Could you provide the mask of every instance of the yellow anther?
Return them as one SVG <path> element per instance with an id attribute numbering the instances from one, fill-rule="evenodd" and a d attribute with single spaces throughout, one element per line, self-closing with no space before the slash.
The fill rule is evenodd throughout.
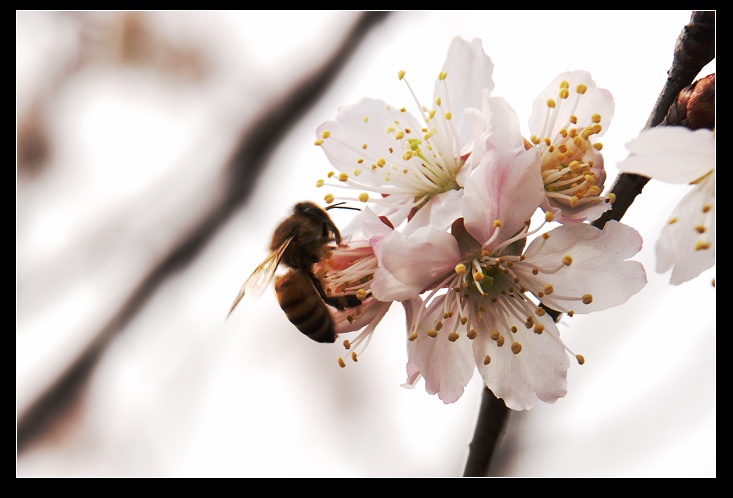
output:
<path id="1" fill-rule="evenodd" d="M 540 307 L 538 307 L 537 309 L 536 307 L 535 314 L 538 316 L 544 316 L 546 313 L 545 309 Z"/>
<path id="2" fill-rule="evenodd" d="M 473 274 L 473 276 L 474 280 L 479 282 L 484 279 L 484 275 L 482 272 L 478 272 L 477 270 L 477 272 Z"/>
<path id="3" fill-rule="evenodd" d="M 530 141 L 531 139 L 532 144 L 537 145 L 540 143 L 541 139 L 535 135 L 532 135 Z"/>
<path id="4" fill-rule="evenodd" d="M 414 341 L 418 336 L 416 332 L 414 332 L 408 336 L 408 340 L 410 341 Z"/>
<path id="5" fill-rule="evenodd" d="M 460 263 L 455 266 L 455 272 L 460 275 L 461 274 L 465 274 L 467 270 L 467 267 L 462 263 Z"/>
<path id="6" fill-rule="evenodd" d="M 592 303 L 593 299 L 592 295 L 590 294 L 584 294 L 582 297 L 582 302 L 587 305 L 591 303 Z"/>
<path id="7" fill-rule="evenodd" d="M 568 310 L 568 314 L 567 312 L 568 317 L 572 317 L 574 316 L 574 312 L 575 311 L 571 310 L 569 312 Z"/>
<path id="8" fill-rule="evenodd" d="M 699 233 L 704 233 L 708 230 L 707 229 L 704 225 L 699 225 L 695 227 L 695 230 Z"/>
<path id="9" fill-rule="evenodd" d="M 556 103 L 554 99 L 547 99 L 547 103 L 546 104 L 548 108 L 554 108 L 556 107 Z"/>
<path id="10" fill-rule="evenodd" d="M 704 241 L 698 241 L 695 246 L 695 250 L 705 250 L 710 248 L 711 246 L 710 242 Z"/>
<path id="11" fill-rule="evenodd" d="M 581 94 L 585 94 L 587 92 L 588 88 L 585 84 L 578 84 L 576 88 L 577 93 L 583 95 Z"/>
<path id="12" fill-rule="evenodd" d="M 459 334 L 453 332 L 448 335 L 448 337 L 449 341 L 454 342 L 459 338 Z"/>
<path id="13" fill-rule="evenodd" d="M 358 362 L 358 357 L 356 352 L 355 351 L 351 353 L 351 357 L 354 362 Z"/>
<path id="14" fill-rule="evenodd" d="M 359 176 L 362 172 L 362 170 L 357 168 L 353 170 L 353 175 L 355 176 Z"/>
<path id="15" fill-rule="evenodd" d="M 493 225 L 495 228 L 499 228 L 503 226 L 502 222 L 499 220 L 495 220 Z"/>
<path id="16" fill-rule="evenodd" d="M 562 99 L 567 99 L 569 96 L 569 92 L 568 90 L 563 88 L 564 89 L 561 89 L 559 93 L 559 97 Z"/>
<path id="17" fill-rule="evenodd" d="M 672 218 L 667 223 L 671 225 L 677 223 L 679 219 L 676 217 Z"/>
<path id="18" fill-rule="evenodd" d="M 573 115 L 571 117 L 570 115 L 569 121 L 574 124 L 577 124 L 578 122 L 578 120 L 577 116 Z"/>
<path id="19" fill-rule="evenodd" d="M 596 185 L 592 185 L 588 190 L 588 195 L 592 196 L 596 196 L 600 195 L 601 191 L 600 187 Z"/>
<path id="20" fill-rule="evenodd" d="M 548 222 L 552 222 L 554 219 L 554 215 L 552 212 L 548 211 L 545 214 L 545 221 Z"/>
<path id="21" fill-rule="evenodd" d="M 325 184 L 325 181 L 322 179 L 318 179 L 316 183 L 316 187 L 320 188 L 321 187 Z"/>
<path id="22" fill-rule="evenodd" d="M 360 301 L 364 301 L 366 299 L 367 295 L 367 293 L 365 289 L 360 289 L 356 291 L 356 296 Z"/>
<path id="23" fill-rule="evenodd" d="M 546 284 L 543 289 L 543 290 L 546 295 L 549 295 L 553 293 L 554 291 L 554 287 L 550 284 Z"/>
<path id="24" fill-rule="evenodd" d="M 585 358 L 582 356 L 584 355 L 577 354 L 576 357 L 577 360 L 579 365 L 583 365 L 585 362 Z"/>
<path id="25" fill-rule="evenodd" d="M 343 341 L 343 345 L 346 350 L 350 349 L 351 345 L 349 340 L 347 339 Z"/>
<path id="26" fill-rule="evenodd" d="M 593 143 L 593 148 L 598 151 L 601 151 L 603 147 L 603 144 L 599 142 L 594 144 Z"/>
<path id="27" fill-rule="evenodd" d="M 437 97 L 439 98 L 436 98 L 435 102 L 437 106 L 440 106 L 442 104 L 442 100 L 441 97 Z"/>
<path id="28" fill-rule="evenodd" d="M 364 203 L 368 202 L 369 198 L 369 194 L 365 192 L 363 192 L 359 194 L 359 198 L 358 196 L 360 202 Z"/>
<path id="29" fill-rule="evenodd" d="M 332 193 L 331 195 L 330 193 L 324 196 L 324 201 L 328 204 L 332 203 L 334 200 L 335 198 Z"/>
<path id="30" fill-rule="evenodd" d="M 435 330 L 438 331 L 442 329 L 443 325 L 443 323 L 442 322 L 438 322 L 435 327 Z"/>
<path id="31" fill-rule="evenodd" d="M 570 206 L 573 207 L 577 207 L 578 203 L 579 205 L 579 200 L 580 200 L 578 196 L 573 196 L 570 201 Z"/>
<path id="32" fill-rule="evenodd" d="M 364 143 L 362 146 L 362 149 L 366 149 L 368 148 L 368 144 Z"/>
<path id="33" fill-rule="evenodd" d="M 563 89 L 564 88 L 569 88 L 569 82 L 566 80 L 562 80 L 560 83 L 559 88 Z"/>
<path id="34" fill-rule="evenodd" d="M 505 340 L 504 336 L 499 336 L 499 337 L 496 341 L 498 347 L 502 347 L 504 345 L 505 341 Z"/>
<path id="35" fill-rule="evenodd" d="M 612 205 L 616 200 L 616 194 L 614 193 L 609 193 L 608 196 L 609 201 Z"/>
<path id="36" fill-rule="evenodd" d="M 324 138 L 325 139 L 330 137 L 331 133 L 330 131 L 326 130 L 325 129 L 322 133 L 322 138 Z"/>
<path id="37" fill-rule="evenodd" d="M 477 331 L 473 328 L 469 330 L 467 334 L 467 337 L 472 340 L 476 338 L 477 336 Z"/>
<path id="38" fill-rule="evenodd" d="M 486 356 L 483 363 L 485 364 L 483 365 L 489 365 L 491 362 L 491 357 L 488 355 L 486 355 Z"/>
<path id="39" fill-rule="evenodd" d="M 429 116 L 430 119 L 433 119 L 437 111 L 434 109 L 430 111 Z"/>
<path id="40" fill-rule="evenodd" d="M 468 319 L 466 316 L 462 316 L 460 320 L 461 324 L 461 325 L 465 325 L 467 323 Z"/>
<path id="41" fill-rule="evenodd" d="M 321 144 L 325 141 L 322 139 L 318 139 L 314 141 L 314 145 L 318 146 L 323 145 Z"/>
<path id="42" fill-rule="evenodd" d="M 513 342 L 511 346 L 511 350 L 515 355 L 522 351 L 522 345 L 518 342 Z"/>
<path id="43" fill-rule="evenodd" d="M 398 73 L 398 76 L 399 80 L 402 80 L 404 77 L 406 73 L 404 70 L 400 70 Z"/>
<path id="44" fill-rule="evenodd" d="M 601 115 L 596 113 L 591 116 L 591 121 L 594 123 L 600 123 L 601 121 Z"/>
<path id="45" fill-rule="evenodd" d="M 365 122 L 365 123 L 369 121 L 369 120 L 368 116 L 364 116 L 363 118 L 363 122 Z"/>
<path id="46" fill-rule="evenodd" d="M 490 333 L 490 337 L 491 339 L 496 341 L 501 335 L 499 331 L 497 330 L 492 330 Z"/>
<path id="47" fill-rule="evenodd" d="M 550 236 L 549 232 L 546 232 L 542 234 L 541 237 L 546 240 L 550 238 Z"/>
<path id="48" fill-rule="evenodd" d="M 538 334 L 542 334 L 545 328 L 543 324 L 539 323 L 535 323 L 533 329 L 534 333 Z"/>
<path id="49" fill-rule="evenodd" d="M 338 359 L 338 363 L 341 368 L 345 368 L 346 365 L 344 361 L 340 356 Z"/>
<path id="50" fill-rule="evenodd" d="M 348 181 L 349 177 L 349 176 L 347 173 L 343 172 L 341 172 L 338 177 L 339 181 L 344 182 Z"/>
<path id="51" fill-rule="evenodd" d="M 447 73 L 445 72 L 440 72 L 438 77 L 441 81 L 446 79 L 447 75 Z"/>
<path id="52" fill-rule="evenodd" d="M 712 208 L 714 206 L 708 205 L 704 205 L 702 210 L 704 213 L 708 213 Z"/>
<path id="53" fill-rule="evenodd" d="M 444 116 L 446 120 L 451 120 L 452 118 L 452 113 L 450 112 L 446 112 Z"/>
<path id="54" fill-rule="evenodd" d="M 437 336 L 438 334 L 436 330 L 432 329 L 428 331 L 427 330 L 427 335 L 432 338 L 438 337 Z"/>
<path id="55" fill-rule="evenodd" d="M 572 256 L 568 255 L 566 255 L 562 258 L 562 262 L 565 266 L 569 266 L 572 264 L 573 260 Z"/>

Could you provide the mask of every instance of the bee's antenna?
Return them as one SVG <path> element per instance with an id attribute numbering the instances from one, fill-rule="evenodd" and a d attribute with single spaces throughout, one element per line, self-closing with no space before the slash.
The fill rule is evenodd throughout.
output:
<path id="1" fill-rule="evenodd" d="M 359 210 L 360 212 L 360 208 L 347 206 L 342 205 L 347 203 L 345 201 L 337 203 L 329 205 L 325 207 L 325 210 L 329 210 L 335 208 L 346 209 L 355 210 Z"/>

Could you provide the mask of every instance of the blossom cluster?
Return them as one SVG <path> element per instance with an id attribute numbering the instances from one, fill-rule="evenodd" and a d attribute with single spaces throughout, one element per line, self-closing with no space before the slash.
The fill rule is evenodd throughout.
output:
<path id="1" fill-rule="evenodd" d="M 448 403 L 457 401 L 477 370 L 487 386 L 513 410 L 531 409 L 539 399 L 550 404 L 567 394 L 566 376 L 572 360 L 585 362 L 562 342 L 556 321 L 561 317 L 601 310 L 622 304 L 644 287 L 647 278 L 642 264 L 630 259 L 641 249 L 642 239 L 633 228 L 611 220 L 602 230 L 588 224 L 612 207 L 613 195 L 604 195 L 605 172 L 600 140 L 615 112 L 611 93 L 597 86 L 589 73 L 580 70 L 561 74 L 537 97 L 529 121 L 529 137 L 523 136 L 516 113 L 504 99 L 493 95 L 493 64 L 478 38 L 470 41 L 458 37 L 451 42 L 445 63 L 437 78 L 430 106 L 421 105 L 401 70 L 397 76 L 405 83 L 418 107 L 415 113 L 371 97 L 339 109 L 337 117 L 318 126 L 316 141 L 335 170 L 317 184 L 334 190 L 323 196 L 328 204 L 337 200 L 363 203 L 361 211 L 344 231 L 344 243 L 314 269 L 328 295 L 358 295 L 362 305 L 333 312 L 338 334 L 356 333 L 344 342 L 354 362 L 393 303 L 399 302 L 406 312 L 407 365 L 405 387 L 413 387 L 423 378 L 427 392 Z"/>

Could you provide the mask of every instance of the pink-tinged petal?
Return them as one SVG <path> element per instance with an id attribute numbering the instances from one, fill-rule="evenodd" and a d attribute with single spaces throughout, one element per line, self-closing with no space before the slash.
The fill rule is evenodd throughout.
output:
<path id="1" fill-rule="evenodd" d="M 434 323 L 442 318 L 443 306 L 443 296 L 433 300 L 423 314 L 418 330 L 418 338 L 408 342 L 408 382 L 412 379 L 417 379 L 416 371 L 424 378 L 426 391 L 430 394 L 436 394 L 446 404 L 454 402 L 460 398 L 475 372 L 475 364 L 473 359 L 471 341 L 464 336 L 453 342 L 449 340 L 449 333 L 450 327 L 445 327 L 438 332 L 436 337 L 429 337 L 425 331 L 429 328 L 434 327 Z"/>
<path id="2" fill-rule="evenodd" d="M 618 169 L 622 172 L 639 174 L 668 183 L 677 184 L 683 184 L 692 182 L 700 178 L 715 168 L 715 136 L 713 131 L 705 129 L 693 130 L 680 126 L 660 126 L 643 131 L 637 138 L 626 144 L 629 154 L 626 159 L 618 163 Z"/>
<path id="3" fill-rule="evenodd" d="M 670 284 L 677 285 L 689 281 L 715 264 L 715 201 L 714 196 L 715 174 L 707 177 L 694 187 L 682 200 L 669 218 L 676 221 L 665 225 L 656 244 L 657 272 L 663 273 L 672 269 Z"/>
<path id="4" fill-rule="evenodd" d="M 383 186 L 385 174 L 384 168 L 371 168 L 382 158 L 386 164 L 408 167 L 406 162 L 403 158 L 405 141 L 411 138 L 423 140 L 422 129 L 424 125 L 408 112 L 401 112 L 400 108 L 393 107 L 381 100 L 365 98 L 355 104 L 340 107 L 336 120 L 326 121 L 317 128 L 317 139 L 322 141 L 321 146 L 332 165 L 338 170 L 353 176 L 356 169 L 361 171 L 359 180 L 366 183 Z M 395 121 L 400 123 L 404 135 L 397 140 L 394 128 Z M 405 128 L 412 131 L 405 134 Z"/>
<path id="5" fill-rule="evenodd" d="M 382 239 L 375 250 L 381 271 L 376 271 L 371 286 L 374 296 L 381 300 L 402 300 L 415 297 L 424 291 L 440 277 L 453 270 L 461 258 L 457 242 L 449 233 L 428 227 L 421 227 L 408 237 L 397 231 Z"/>
<path id="6" fill-rule="evenodd" d="M 451 190 L 432 197 L 425 205 L 421 207 L 413 217 L 404 227 L 401 232 L 408 236 L 417 229 L 426 226 L 430 226 L 439 230 L 446 230 L 454 221 L 462 216 L 461 205 L 461 199 L 463 195 L 463 191 L 455 190 Z"/>
<path id="7" fill-rule="evenodd" d="M 499 398 L 503 399 L 507 407 L 514 410 L 530 410 L 538 400 L 548 403 L 553 403 L 567 393 L 567 372 L 570 366 L 569 357 L 560 339 L 557 327 L 548 314 L 537 318 L 544 326 L 544 332 L 539 334 L 519 324 L 518 333 L 508 333 L 502 346 L 498 346 L 497 342 L 489 337 L 489 330 L 495 326 L 490 323 L 486 324 L 486 330 L 472 341 L 474 359 L 487 387 Z M 515 354 L 511 347 L 514 342 L 521 344 L 521 350 Z M 486 364 L 488 355 L 490 362 Z"/>
<path id="8" fill-rule="evenodd" d="M 361 229 L 363 233 L 373 246 L 377 240 L 379 240 L 391 234 L 394 230 L 382 221 L 378 215 L 369 207 L 365 207 L 359 214 L 361 218 Z"/>
<path id="9" fill-rule="evenodd" d="M 473 172 L 464 190 L 463 209 L 466 229 L 477 241 L 488 241 L 496 229 L 493 222 L 500 220 L 503 225 L 501 236 L 495 241 L 495 245 L 511 237 L 521 229 L 544 200 L 545 194 L 540 171 L 539 153 L 534 148 L 529 150 L 516 150 L 496 149 L 485 153 L 480 164 Z"/>
<path id="10" fill-rule="evenodd" d="M 525 252 L 525 264 L 539 268 L 538 278 L 526 277 L 533 280 L 551 284 L 555 290 L 542 298 L 543 302 L 552 308 L 561 311 L 571 309 L 577 313 L 586 313 L 605 309 L 622 304 L 643 288 L 647 281 L 645 270 L 639 262 L 626 260 L 641 250 L 642 238 L 635 229 L 615 221 L 609 221 L 602 231 L 588 224 L 560 226 L 550 231 L 547 239 L 539 237 L 532 241 Z M 592 295 L 592 302 L 585 304 L 579 301 L 586 295 Z M 568 257 L 570 265 L 564 265 L 563 260 Z"/>
<path id="11" fill-rule="evenodd" d="M 535 101 L 529 122 L 530 131 L 533 135 L 554 137 L 561 128 L 569 128 L 571 115 L 577 116 L 577 126 L 582 129 L 592 123 L 592 116 L 599 113 L 603 127 L 596 136 L 602 136 L 608 128 L 614 115 L 615 106 L 613 98 L 609 91 L 598 87 L 588 71 L 572 71 L 563 73 L 553 80 L 540 94 Z M 546 130 L 546 121 L 548 112 L 547 103 L 548 99 L 554 99 L 557 104 L 557 115 L 550 130 Z M 560 84 L 564 81 L 569 82 L 569 97 L 565 99 L 558 99 Z M 587 86 L 585 94 L 578 96 L 576 89 L 579 84 L 583 84 Z"/>
<path id="12" fill-rule="evenodd" d="M 439 97 L 443 103 L 441 107 L 451 111 L 453 115 L 451 122 L 457 134 L 459 148 L 456 152 L 458 156 L 469 151 L 467 147 L 472 138 L 472 121 L 464 114 L 464 110 L 470 108 L 481 108 L 482 90 L 493 91 L 494 85 L 492 77 L 494 66 L 490 58 L 484 51 L 481 40 L 476 38 L 468 41 L 461 37 L 455 37 L 451 43 L 442 71 L 446 75 L 445 79 L 437 79 L 435 86 L 433 103 Z"/>
<path id="13" fill-rule="evenodd" d="M 469 171 L 479 164 L 481 159 L 486 151 L 498 148 L 513 149 L 524 149 L 524 139 L 522 135 L 517 114 L 502 97 L 492 97 L 485 91 L 481 110 L 471 108 L 468 112 L 473 119 L 474 139 L 474 150 L 467 160 L 465 171 Z"/>

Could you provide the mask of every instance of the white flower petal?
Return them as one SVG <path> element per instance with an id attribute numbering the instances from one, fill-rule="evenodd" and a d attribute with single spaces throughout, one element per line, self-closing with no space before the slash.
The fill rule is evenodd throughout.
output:
<path id="1" fill-rule="evenodd" d="M 494 66 L 490 58 L 484 51 L 481 39 L 475 38 L 469 42 L 461 37 L 457 37 L 452 40 L 442 71 L 448 76 L 444 80 L 438 79 L 435 85 L 434 98 L 442 98 L 444 108 L 452 110 L 453 114 L 451 121 L 459 138 L 459 144 L 460 148 L 456 151 L 458 156 L 469 151 L 467 145 L 472 141 L 472 124 L 471 119 L 464 115 L 464 109 L 481 107 L 482 91 L 486 90 L 490 93 L 494 88 L 494 83 L 492 77 Z"/>
<path id="2" fill-rule="evenodd" d="M 472 353 L 471 341 L 464 336 L 453 342 L 448 339 L 450 325 L 440 330 L 435 338 L 428 336 L 423 330 L 414 341 L 408 341 L 409 363 L 413 365 L 412 370 L 408 367 L 408 379 L 412 378 L 417 381 L 416 371 L 424 378 L 426 391 L 430 394 L 438 394 L 439 398 L 446 404 L 454 402 L 460 398 L 475 372 L 475 366 Z M 430 305 L 424 315 L 421 323 L 431 324 L 440 319 L 443 309 L 443 297 L 437 297 Z"/>
<path id="3" fill-rule="evenodd" d="M 629 154 L 626 159 L 618 163 L 618 168 L 621 172 L 638 174 L 673 184 L 684 184 L 697 180 L 715 168 L 715 136 L 713 131 L 705 129 L 693 130 L 680 126 L 660 126 L 643 131 L 637 138 L 626 144 Z"/>
<path id="4" fill-rule="evenodd" d="M 688 281 L 695 277 L 715 264 L 715 204 L 714 200 L 715 178 L 714 174 L 707 177 L 693 188 L 682 200 L 673 212 L 670 218 L 677 221 L 665 225 L 656 244 L 657 266 L 657 272 L 663 273 L 672 269 L 670 283 L 677 285 Z M 701 241 L 710 244 L 708 249 L 695 249 Z M 699 227 L 704 227 L 705 231 L 700 234 Z"/>
<path id="5" fill-rule="evenodd" d="M 633 228 L 615 221 L 609 221 L 602 231 L 588 224 L 560 226 L 549 232 L 549 238 L 537 237 L 528 247 L 524 254 L 526 263 L 540 268 L 539 278 L 552 284 L 554 292 L 542 299 L 545 304 L 559 311 L 571 309 L 577 313 L 586 313 L 605 309 L 622 304 L 643 288 L 647 281 L 645 270 L 639 262 L 626 260 L 641 250 L 642 238 Z M 586 294 L 592 295 L 592 302 L 588 304 L 577 302 Z M 567 255 L 573 259 L 571 265 L 561 267 L 563 259 Z"/>
<path id="6" fill-rule="evenodd" d="M 530 132 L 535 135 L 554 137 L 560 129 L 567 126 L 570 122 L 570 116 L 574 114 L 577 118 L 577 124 L 580 129 L 591 124 L 593 114 L 599 114 L 602 119 L 603 129 L 596 136 L 601 136 L 607 131 L 614 114 L 615 105 L 611 93 L 607 90 L 599 88 L 588 72 L 584 71 L 573 71 L 563 73 L 553 80 L 539 95 L 535 101 L 529 121 Z M 556 101 L 558 112 L 550 131 L 545 130 L 548 98 Z M 561 81 L 569 81 L 569 97 L 563 100 L 557 98 Z M 587 90 L 579 99 L 575 88 L 580 84 L 587 85 Z M 574 105 L 577 99 L 577 106 Z"/>
<path id="7" fill-rule="evenodd" d="M 557 327 L 548 314 L 537 319 L 545 326 L 543 334 L 537 334 L 532 330 L 520 326 L 519 331 L 506 339 L 505 343 L 500 347 L 486 334 L 481 334 L 472 341 L 475 361 L 486 384 L 496 397 L 503 399 L 507 407 L 514 410 L 526 410 L 532 408 L 538 400 L 548 403 L 553 403 L 567 393 L 567 372 L 570 366 L 569 357 L 560 339 Z M 517 355 L 512 351 L 511 344 L 515 340 L 523 346 Z M 487 366 L 485 361 L 487 354 L 492 359 Z"/>

